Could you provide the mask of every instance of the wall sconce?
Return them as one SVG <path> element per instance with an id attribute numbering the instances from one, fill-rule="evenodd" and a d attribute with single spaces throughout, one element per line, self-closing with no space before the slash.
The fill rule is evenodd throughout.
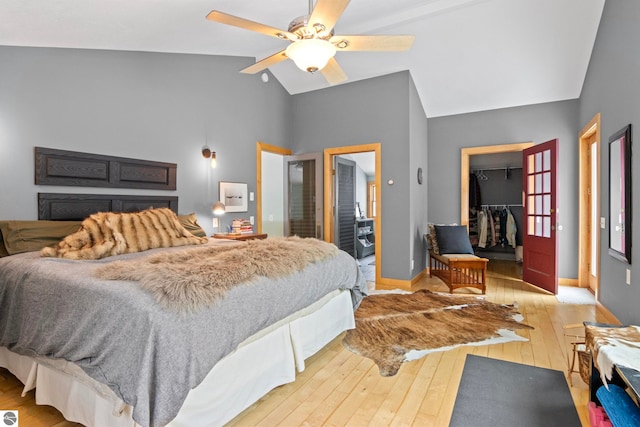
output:
<path id="1" fill-rule="evenodd" d="M 211 151 L 208 146 L 204 146 L 202 150 L 202 154 L 204 158 L 211 159 L 211 168 L 216 168 L 217 164 L 216 156 L 216 152 L 215 151 Z"/>

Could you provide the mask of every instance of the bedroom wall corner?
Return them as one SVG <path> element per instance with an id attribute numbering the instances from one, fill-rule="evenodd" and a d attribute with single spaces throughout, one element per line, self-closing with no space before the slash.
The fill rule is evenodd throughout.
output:
<path id="1" fill-rule="evenodd" d="M 640 167 L 640 159 L 637 148 L 640 141 L 637 130 L 640 125 L 640 87 L 637 82 L 637 77 L 640 73 L 640 54 L 637 48 L 637 42 L 640 38 L 640 27 L 636 24 L 640 18 L 640 2 L 609 1 L 605 4 L 580 99 L 579 128 L 588 123 L 597 113 L 601 113 L 601 187 L 600 192 L 601 202 L 600 211 L 606 222 L 606 228 L 600 230 L 601 249 L 600 256 L 600 302 L 624 324 L 640 324 L 640 313 L 637 303 L 640 299 L 640 257 L 634 252 L 631 265 L 613 258 L 608 252 L 610 219 L 608 214 L 609 210 L 609 152 L 608 141 L 610 136 L 630 123 L 632 124 L 632 184 L 632 203 L 637 207 L 640 200 L 640 188 L 637 171 Z M 632 248 L 640 248 L 640 209 L 632 207 Z M 626 269 L 631 269 L 631 285 L 626 284 Z"/>
<path id="2" fill-rule="evenodd" d="M 410 73 L 405 71 L 379 77 L 344 84 L 316 91 L 293 96 L 292 145 L 294 154 L 321 152 L 326 148 L 330 148 L 375 143 L 381 143 L 382 157 L 381 175 L 382 179 L 381 197 L 382 219 L 382 258 L 381 273 L 383 277 L 410 281 L 411 237 L 409 212 L 411 189 L 410 179 L 415 179 L 406 166 L 410 164 L 409 85 Z M 394 181 L 393 185 L 386 184 L 389 179 Z"/>

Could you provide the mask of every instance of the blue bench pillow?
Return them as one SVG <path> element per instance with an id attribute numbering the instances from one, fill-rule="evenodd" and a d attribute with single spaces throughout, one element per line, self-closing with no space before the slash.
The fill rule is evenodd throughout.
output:
<path id="1" fill-rule="evenodd" d="M 435 225 L 436 237 L 440 254 L 474 254 L 473 248 L 472 248 L 466 226 L 459 225 L 453 226 L 443 226 Z"/>

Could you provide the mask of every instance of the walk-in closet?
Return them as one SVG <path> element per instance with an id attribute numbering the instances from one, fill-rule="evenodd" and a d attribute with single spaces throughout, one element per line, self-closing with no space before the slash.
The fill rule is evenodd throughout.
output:
<path id="1" fill-rule="evenodd" d="M 469 195 L 469 234 L 476 255 L 491 259 L 522 262 L 522 220 L 523 216 L 522 197 L 522 152 L 506 152 L 502 153 L 475 155 L 470 156 Z"/>

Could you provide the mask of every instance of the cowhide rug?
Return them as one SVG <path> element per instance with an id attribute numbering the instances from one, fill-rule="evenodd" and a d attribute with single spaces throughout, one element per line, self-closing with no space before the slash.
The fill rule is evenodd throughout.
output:
<path id="1" fill-rule="evenodd" d="M 447 350 L 462 345 L 479 345 L 527 339 L 515 334 L 513 330 L 533 327 L 519 322 L 522 318 L 515 305 L 503 305 L 492 303 L 474 296 L 463 296 L 434 293 L 427 290 L 423 290 L 408 294 L 387 293 L 371 295 L 363 300 L 355 314 L 356 328 L 347 332 L 343 342 L 344 346 L 355 353 L 371 359 L 377 364 L 382 376 L 392 376 L 396 374 L 403 362 L 417 359 L 431 352 Z"/>

